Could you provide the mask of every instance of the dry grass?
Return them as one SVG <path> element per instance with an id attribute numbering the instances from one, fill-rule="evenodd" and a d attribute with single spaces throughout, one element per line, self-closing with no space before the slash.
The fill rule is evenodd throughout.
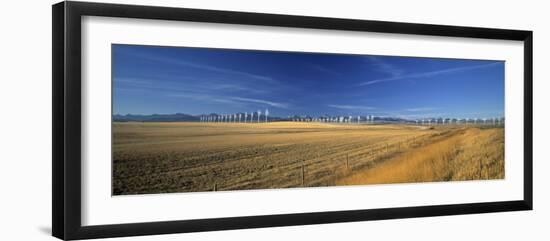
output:
<path id="1" fill-rule="evenodd" d="M 336 183 L 340 185 L 377 184 L 423 182 L 469 180 L 492 179 L 504 179 L 504 134 L 502 128 L 498 128 L 481 130 L 476 128 L 469 128 L 456 133 L 449 137 L 399 155 L 377 166 L 341 179 Z"/>
<path id="2" fill-rule="evenodd" d="M 461 180 L 476 179 L 480 177 L 473 166 L 480 157 L 484 165 L 481 178 L 503 175 L 504 171 L 488 159 L 503 152 L 503 148 L 475 150 L 480 141 L 500 141 L 497 129 L 486 130 L 450 128 L 445 127 L 432 129 L 409 126 L 387 125 L 342 125 L 315 123 L 277 122 L 256 124 L 222 123 L 113 123 L 113 195 L 126 194 L 230 190 L 281 188 L 305 186 L 331 186 L 337 184 L 366 184 L 370 178 L 365 183 L 363 174 L 392 163 L 402 163 L 398 158 L 408 155 L 412 157 L 416 151 L 425 152 L 428 146 L 438 143 L 450 143 L 445 147 L 441 145 L 441 150 L 452 147 L 453 143 L 461 143 L 458 152 L 464 160 L 473 162 L 461 162 L 462 168 L 453 168 L 453 175 Z M 405 180 L 432 181 L 424 178 L 431 175 L 425 174 Z M 439 168 L 431 170 L 432 174 L 445 179 L 449 174 L 433 173 L 438 172 Z M 419 167 L 423 159 L 417 156 L 415 164 L 404 164 Z M 425 167 L 417 172 L 428 172 L 429 168 Z M 409 169 L 408 173 L 414 173 L 415 169 Z M 471 139 L 464 138 L 471 135 Z M 434 157 L 440 155 L 435 152 Z"/>

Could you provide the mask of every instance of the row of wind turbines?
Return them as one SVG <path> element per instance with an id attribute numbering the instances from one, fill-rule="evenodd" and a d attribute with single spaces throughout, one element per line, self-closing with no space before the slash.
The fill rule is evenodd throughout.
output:
<path id="1" fill-rule="evenodd" d="M 265 113 L 264 111 L 263 115 L 261 110 L 254 112 L 247 113 L 249 112 L 230 114 L 224 114 L 214 115 L 200 116 L 200 122 L 228 123 L 253 123 L 268 122 L 269 110 L 265 108 Z"/>
<path id="2" fill-rule="evenodd" d="M 308 122 L 331 123 L 363 124 L 386 123 L 412 124 L 419 125 L 449 125 L 453 124 L 458 125 L 468 124 L 479 125 L 494 125 L 498 126 L 504 124 L 504 117 L 482 118 L 422 118 L 410 120 L 402 120 L 404 119 L 392 120 L 389 118 L 379 117 L 371 115 L 361 116 L 353 116 L 331 116 L 309 117 L 292 116 L 287 118 L 277 118 L 278 121 Z M 270 122 L 269 115 L 269 110 L 265 109 L 264 113 L 260 110 L 251 112 L 228 114 L 218 114 L 204 115 L 200 116 L 200 122 L 225 123 L 253 123 Z"/>

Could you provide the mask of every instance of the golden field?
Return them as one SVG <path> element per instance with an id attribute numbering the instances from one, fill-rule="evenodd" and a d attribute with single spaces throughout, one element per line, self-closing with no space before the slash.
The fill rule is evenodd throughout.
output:
<path id="1" fill-rule="evenodd" d="M 504 128 L 482 128 L 478 126 L 437 126 L 433 127 L 405 125 L 364 125 L 292 122 L 250 123 L 210 123 L 188 122 L 160 123 L 114 122 L 113 127 L 113 195 L 177 192 L 209 191 L 345 185 L 463 180 L 500 179 L 504 177 Z"/>

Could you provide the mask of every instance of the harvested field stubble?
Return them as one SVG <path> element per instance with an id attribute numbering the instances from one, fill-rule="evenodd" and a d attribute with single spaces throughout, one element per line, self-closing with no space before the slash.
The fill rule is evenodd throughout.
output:
<path id="1" fill-rule="evenodd" d="M 113 195 L 128 194 L 232 190 L 343 185 L 358 184 L 482 179 L 504 178 L 504 159 L 503 128 L 482 129 L 456 126 L 431 128 L 403 125 L 345 125 L 318 123 L 279 122 L 265 123 L 202 123 L 192 122 L 170 123 L 140 123 L 134 122 L 122 123 L 114 122 L 113 127 Z"/>

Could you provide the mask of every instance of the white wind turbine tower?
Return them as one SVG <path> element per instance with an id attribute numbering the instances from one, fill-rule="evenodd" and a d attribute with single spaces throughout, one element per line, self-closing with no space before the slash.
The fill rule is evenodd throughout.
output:
<path id="1" fill-rule="evenodd" d="M 238 116 L 238 121 L 240 124 L 241 120 L 241 113 L 239 113 Z"/>
<path id="2" fill-rule="evenodd" d="M 360 118 L 362 117 L 358 116 L 357 117 L 357 123 L 360 124 Z"/>
<path id="3" fill-rule="evenodd" d="M 248 122 L 247 121 L 247 117 L 248 113 L 246 111 L 244 114 L 244 123 Z"/>
<path id="4" fill-rule="evenodd" d="M 258 112 L 258 124 L 260 122 L 261 110 L 258 110 L 257 114 Z"/>
<path id="5" fill-rule="evenodd" d="M 268 122 L 268 118 L 269 112 L 267 108 L 265 110 L 265 122 L 267 123 Z"/>

